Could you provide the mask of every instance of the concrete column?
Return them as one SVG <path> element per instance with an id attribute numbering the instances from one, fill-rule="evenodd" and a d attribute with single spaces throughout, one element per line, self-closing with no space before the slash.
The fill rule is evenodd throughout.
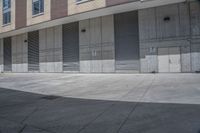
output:
<path id="1" fill-rule="evenodd" d="M 54 43 L 55 41 L 54 46 L 54 66 L 55 64 L 54 69 L 55 67 L 54 71 L 57 72 L 62 72 L 63 70 L 63 56 L 62 51 L 63 53 L 62 48 L 62 25 L 54 27 L 54 40 L 55 38 Z"/>
<path id="2" fill-rule="evenodd" d="M 39 31 L 39 60 L 40 68 L 40 72 L 47 72 L 46 67 L 46 31 L 47 30 L 43 29 Z"/>
<path id="3" fill-rule="evenodd" d="M 27 42 L 24 41 L 27 40 L 27 34 L 20 34 L 22 35 L 13 36 L 12 39 L 12 72 L 28 72 L 28 51 L 27 53 L 28 49 Z"/>
<path id="4" fill-rule="evenodd" d="M 80 47 L 79 45 L 80 59 L 80 72 L 87 73 L 89 73 L 91 70 L 91 62 L 90 64 L 91 58 L 90 42 L 90 21 L 89 19 L 87 20 L 83 20 L 79 22 L 79 41 Z M 85 32 L 82 32 L 82 30 L 84 30 L 85 28 Z"/>
<path id="5" fill-rule="evenodd" d="M 115 54 L 114 37 L 114 20 L 113 15 L 108 15 L 110 16 L 106 16 L 102 17 L 102 27 L 101 25 L 102 29 L 102 72 L 114 72 L 115 70 Z"/>
<path id="6" fill-rule="evenodd" d="M 11 45 L 12 51 L 12 72 L 17 72 L 17 36 L 13 36 L 12 39 Z"/>
<path id="7" fill-rule="evenodd" d="M 46 55 L 47 63 L 46 61 L 47 65 L 47 72 L 54 72 L 54 28 L 49 28 L 47 29 L 46 30 L 46 51 L 47 51 Z"/>
<path id="8" fill-rule="evenodd" d="M 3 72 L 3 39 L 0 39 L 0 73 Z"/>
<path id="9" fill-rule="evenodd" d="M 28 72 L 28 41 L 27 43 L 28 38 L 27 33 L 26 33 L 22 35 L 22 72 Z"/>

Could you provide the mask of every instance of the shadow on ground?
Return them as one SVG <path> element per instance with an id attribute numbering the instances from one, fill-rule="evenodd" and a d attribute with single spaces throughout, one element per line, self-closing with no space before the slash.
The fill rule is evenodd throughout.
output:
<path id="1" fill-rule="evenodd" d="M 0 88 L 0 133 L 199 133 L 200 127 L 200 105 L 184 104 L 172 104 L 150 103 L 123 102 L 119 101 L 89 100 L 91 99 L 79 99 L 62 97 L 52 96 L 48 96 L 13 90 L 2 88 Z"/>

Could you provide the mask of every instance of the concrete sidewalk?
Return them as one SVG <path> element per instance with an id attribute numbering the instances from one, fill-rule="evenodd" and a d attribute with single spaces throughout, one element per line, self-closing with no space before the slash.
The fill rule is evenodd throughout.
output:
<path id="1" fill-rule="evenodd" d="M 135 74 L 0 74 L 0 133 L 198 133 L 200 130 L 200 74 Z"/>

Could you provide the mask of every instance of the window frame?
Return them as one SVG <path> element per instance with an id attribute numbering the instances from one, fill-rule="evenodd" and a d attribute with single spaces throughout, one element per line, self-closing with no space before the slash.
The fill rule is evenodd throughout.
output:
<path id="1" fill-rule="evenodd" d="M 11 0 L 2 0 L 2 26 L 6 26 L 10 24 L 11 24 Z M 6 1 L 8 2 L 5 2 Z M 6 3 L 8 4 L 5 4 Z M 6 5 L 8 6 L 5 6 Z"/>
<path id="2" fill-rule="evenodd" d="M 90 1 L 92 0 L 90 0 L 75 0 L 76 4 L 79 4 L 84 3 Z"/>
<path id="3" fill-rule="evenodd" d="M 32 0 L 32 16 L 34 17 L 39 16 L 44 14 L 44 2 L 46 0 Z M 35 9 L 34 11 L 35 8 L 35 5 L 34 5 L 37 1 L 38 3 L 38 13 L 35 13 Z M 41 4 L 42 2 L 43 4 L 43 5 Z M 42 6 L 41 7 L 41 5 L 42 5 Z"/>

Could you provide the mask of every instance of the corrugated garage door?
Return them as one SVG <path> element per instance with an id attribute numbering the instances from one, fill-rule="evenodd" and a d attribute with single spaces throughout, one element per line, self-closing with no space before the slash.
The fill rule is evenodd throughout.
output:
<path id="1" fill-rule="evenodd" d="M 116 65 L 116 69 L 117 71 L 124 70 L 129 70 L 139 72 L 140 65 L 139 62 L 139 41 L 138 22 L 138 13 L 139 12 L 136 11 L 132 12 L 117 14 L 114 16 L 115 28 L 115 47 Z"/>
<path id="2" fill-rule="evenodd" d="M 37 31 L 33 31 L 35 32 L 29 32 L 28 35 L 28 71 L 39 71 L 39 32 Z"/>
<path id="3" fill-rule="evenodd" d="M 80 67 L 79 69 L 79 26 L 78 22 L 74 22 L 76 23 L 72 23 L 63 25 L 63 70 L 66 71 L 79 71 Z"/>
<path id="4" fill-rule="evenodd" d="M 11 37 L 7 37 L 9 38 L 4 38 L 3 41 L 4 47 L 3 45 L 4 53 L 4 57 L 3 55 L 4 59 L 4 71 L 12 71 L 12 56 L 11 41 Z"/>

